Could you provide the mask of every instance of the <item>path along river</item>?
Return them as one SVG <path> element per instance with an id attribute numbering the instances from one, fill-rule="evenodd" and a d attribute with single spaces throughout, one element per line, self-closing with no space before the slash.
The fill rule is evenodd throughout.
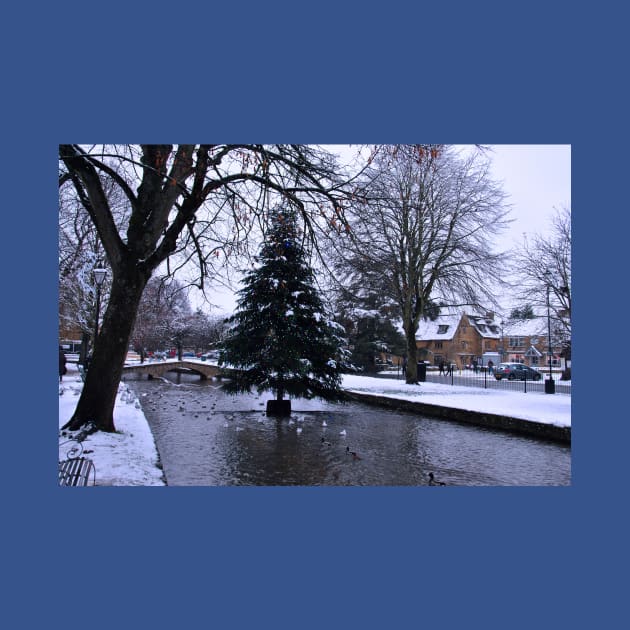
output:
<path id="1" fill-rule="evenodd" d="M 447 485 L 472 486 L 537 485 L 571 485 L 571 451 L 570 446 L 408 413 L 376 408 L 358 403 L 331 404 L 320 401 L 293 400 L 293 416 L 280 420 L 266 416 L 264 410 L 268 394 L 231 396 L 222 392 L 220 380 L 200 381 L 196 375 L 171 374 L 164 380 L 126 380 L 137 393 L 154 436 L 167 482 L 169 486 L 283 485 L 327 486 L 331 485 L 382 486 L 428 485 L 429 471 Z"/>

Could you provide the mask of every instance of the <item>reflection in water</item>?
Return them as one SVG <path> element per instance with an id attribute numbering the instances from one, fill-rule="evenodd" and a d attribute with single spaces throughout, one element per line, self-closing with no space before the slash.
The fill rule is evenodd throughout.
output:
<path id="1" fill-rule="evenodd" d="M 449 485 L 569 485 L 571 481 L 571 447 L 511 434 L 353 403 L 333 404 L 317 401 L 294 400 L 292 417 L 279 420 L 265 415 L 264 410 L 269 395 L 231 396 L 222 393 L 219 381 L 199 381 L 197 376 L 174 375 L 170 381 L 128 381 L 138 394 L 155 439 L 168 485 L 399 485 L 427 485 L 429 471 Z M 356 458 L 347 452 L 347 447 L 356 452 Z"/>

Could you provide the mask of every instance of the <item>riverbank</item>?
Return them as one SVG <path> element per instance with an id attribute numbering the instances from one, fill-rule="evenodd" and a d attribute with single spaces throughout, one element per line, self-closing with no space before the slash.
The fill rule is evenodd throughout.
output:
<path id="1" fill-rule="evenodd" d="M 409 385 L 400 380 L 378 379 L 364 376 L 346 375 L 344 379 L 344 387 L 356 398 L 366 403 L 406 410 L 474 425 L 511 431 L 527 435 L 571 443 L 571 397 L 564 394 L 525 393 L 424 382 L 419 385 Z"/>
<path id="2" fill-rule="evenodd" d="M 553 440 L 567 444 L 571 443 L 571 427 L 561 427 L 551 424 L 515 418 L 505 415 L 464 409 L 408 400 L 368 393 L 349 392 L 350 399 L 381 408 L 387 408 L 409 412 L 459 423 L 512 432 L 541 439 Z"/>
<path id="3" fill-rule="evenodd" d="M 343 386 L 356 395 L 371 396 L 378 404 L 435 406 L 447 414 L 455 410 L 471 418 L 484 415 L 503 416 L 518 424 L 537 423 L 571 432 L 571 396 L 497 391 L 430 383 L 408 385 L 401 381 L 350 375 L 345 375 Z M 120 385 L 114 412 L 117 432 L 113 434 L 98 432 L 87 437 L 83 443 L 84 453 L 94 461 L 96 469 L 96 486 L 161 486 L 165 484 L 154 439 L 135 393 L 124 382 Z M 74 364 L 68 364 L 68 372 L 60 386 L 59 407 L 59 428 L 71 418 L 83 384 Z M 59 435 L 59 457 L 63 458 L 71 444 L 64 443 L 69 438 Z"/>
<path id="4" fill-rule="evenodd" d="M 93 460 L 96 471 L 95 486 L 166 486 L 160 465 L 158 454 L 152 434 L 139 401 L 125 383 L 121 383 L 116 400 L 114 413 L 116 433 L 97 432 L 88 436 L 82 443 L 85 456 Z M 78 372 L 76 364 L 67 363 L 68 371 L 60 384 L 59 409 L 59 429 L 69 420 L 74 412 L 83 384 Z M 65 458 L 69 449 L 73 446 L 73 442 L 68 443 L 69 437 L 59 434 L 59 459 Z"/>

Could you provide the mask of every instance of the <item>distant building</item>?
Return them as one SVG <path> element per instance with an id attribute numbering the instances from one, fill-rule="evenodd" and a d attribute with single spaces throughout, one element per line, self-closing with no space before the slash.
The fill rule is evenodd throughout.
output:
<path id="1" fill-rule="evenodd" d="M 69 325 L 62 320 L 59 321 L 59 337 L 58 341 L 64 352 L 69 353 L 78 353 L 81 351 L 81 347 L 83 334 L 78 326 Z"/>
<path id="2" fill-rule="evenodd" d="M 504 362 L 512 362 L 523 363 L 532 367 L 543 368 L 548 366 L 547 354 L 549 345 L 548 338 L 548 324 L 546 316 L 526 320 L 510 320 L 504 324 Z M 552 346 L 552 367 L 564 368 L 564 363 L 560 356 L 560 348 Z"/>
<path id="3" fill-rule="evenodd" d="M 487 312 L 483 314 L 453 311 L 442 314 L 434 321 L 421 321 L 416 336 L 416 343 L 419 351 L 418 358 L 438 366 L 441 361 L 455 363 L 459 369 L 472 365 L 474 360 L 481 366 L 484 353 L 499 353 L 502 362 L 518 362 L 535 367 L 547 367 L 547 319 L 542 317 L 529 320 L 508 321 L 503 323 L 496 321 L 494 312 Z M 561 367 L 561 360 L 555 348 L 551 366 Z"/>

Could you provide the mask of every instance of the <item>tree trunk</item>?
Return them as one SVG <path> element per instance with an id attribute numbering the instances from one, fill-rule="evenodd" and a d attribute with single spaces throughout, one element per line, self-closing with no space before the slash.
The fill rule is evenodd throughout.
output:
<path id="1" fill-rule="evenodd" d="M 285 391 L 281 384 L 276 391 L 276 400 L 267 400 L 266 414 L 272 416 L 284 417 L 291 415 L 291 400 L 284 400 L 284 395 Z"/>
<path id="2" fill-rule="evenodd" d="M 417 367 L 417 349 L 415 337 L 415 333 L 410 336 L 406 336 L 407 344 L 407 360 L 406 379 L 406 383 L 410 384 L 414 384 L 418 382 Z"/>
<path id="3" fill-rule="evenodd" d="M 416 337 L 417 325 L 411 320 L 407 320 L 403 319 L 403 327 L 405 335 L 407 351 L 406 384 L 416 384 L 418 380 L 417 364 L 418 360 L 418 352 L 416 342 Z"/>
<path id="4" fill-rule="evenodd" d="M 279 386 L 276 391 L 276 399 L 267 401 L 266 411 L 267 415 L 281 417 L 289 416 L 291 413 L 291 399 L 285 400 L 284 395 L 285 391 L 283 387 Z"/>
<path id="5" fill-rule="evenodd" d="M 96 343 L 91 363 L 87 373 L 82 393 L 72 418 L 64 425 L 63 429 L 78 430 L 89 422 L 93 423 L 99 431 L 115 432 L 113 413 L 117 393 L 138 307 L 147 279 L 137 268 L 128 268 L 114 278 L 109 302 Z"/>

